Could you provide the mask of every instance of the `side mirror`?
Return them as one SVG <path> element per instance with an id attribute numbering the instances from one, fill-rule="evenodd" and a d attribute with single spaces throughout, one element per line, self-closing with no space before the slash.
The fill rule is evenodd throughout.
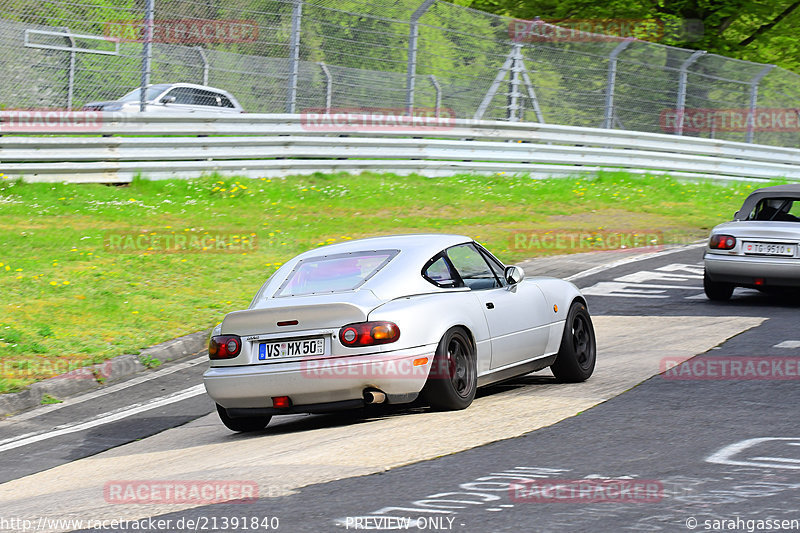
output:
<path id="1" fill-rule="evenodd" d="M 174 96 L 168 96 L 161 99 L 161 103 L 166 105 L 167 104 L 173 103 L 176 101 L 176 97 Z"/>
<path id="2" fill-rule="evenodd" d="M 524 279 L 525 275 L 524 271 L 521 267 L 517 266 L 507 266 L 504 272 L 505 279 L 509 285 L 515 285 L 519 283 Z"/>
<path id="3" fill-rule="evenodd" d="M 738 219 L 740 212 L 741 211 L 736 211 L 733 216 L 734 220 L 738 220 Z"/>

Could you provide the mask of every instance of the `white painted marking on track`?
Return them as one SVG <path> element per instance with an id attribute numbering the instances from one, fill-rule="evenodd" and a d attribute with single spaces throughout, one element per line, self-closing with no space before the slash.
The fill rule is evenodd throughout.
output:
<path id="1" fill-rule="evenodd" d="M 205 386 L 201 384 L 174 393 L 136 404 L 117 410 L 102 414 L 89 420 L 78 423 L 59 426 L 50 431 L 30 436 L 23 435 L 16 437 L 14 441 L 0 445 L 0 452 L 6 451 L 61 436 L 81 431 L 116 421 L 153 409 L 194 397 L 205 393 Z"/>
<path id="2" fill-rule="evenodd" d="M 643 254 L 630 257 L 595 267 L 586 270 L 572 275 L 563 279 L 567 281 L 572 281 L 619 267 L 625 265 L 653 258 L 707 246 L 704 240 L 702 243 L 697 243 L 679 247 L 678 248 Z"/>
<path id="3" fill-rule="evenodd" d="M 706 462 L 727 465 L 773 468 L 800 469 L 800 459 L 792 457 L 755 456 L 749 458 L 747 452 L 764 444 L 774 444 L 781 443 L 793 446 L 800 446 L 800 438 L 794 437 L 765 437 L 744 440 L 725 447 L 706 458 Z M 773 454 L 776 450 L 770 450 Z"/>
<path id="4" fill-rule="evenodd" d="M 773 346 L 775 348 L 784 348 L 791 349 L 800 348 L 800 340 L 788 340 L 781 342 Z"/>
<path id="5" fill-rule="evenodd" d="M 120 383 L 112 385 L 84 394 L 63 400 L 62 403 L 43 406 L 21 414 L 6 419 L 12 424 L 47 414 L 59 409 L 101 397 L 122 390 L 165 376 L 208 361 L 208 356 L 204 355 L 190 360 L 175 364 L 154 372 L 150 372 Z M 0 441 L 1 444 L 6 441 Z"/>
<path id="6" fill-rule="evenodd" d="M 580 291 L 585 295 L 639 298 L 664 299 L 670 297 L 669 291 L 680 290 L 702 291 L 704 287 L 692 285 L 676 285 L 702 279 L 703 266 L 696 264 L 674 263 L 651 270 L 644 270 L 620 276 L 610 281 L 602 281 Z M 689 299 L 700 299 L 704 297 L 702 293 L 685 297 Z"/>
<path id="7" fill-rule="evenodd" d="M 601 282 L 580 291 L 585 295 L 604 296 L 617 296 L 647 298 L 668 298 L 667 290 L 702 290 L 702 287 L 689 286 L 653 284 L 633 283 L 627 283 L 615 281 Z"/>
<path id="8" fill-rule="evenodd" d="M 692 300 L 706 300 L 708 299 L 705 293 L 700 293 L 695 295 L 686 297 L 683 299 Z"/>

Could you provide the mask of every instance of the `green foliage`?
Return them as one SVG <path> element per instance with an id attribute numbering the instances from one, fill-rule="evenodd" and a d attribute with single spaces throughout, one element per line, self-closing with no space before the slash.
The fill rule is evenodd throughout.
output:
<path id="1" fill-rule="evenodd" d="M 666 44 L 702 50 L 756 62 L 772 63 L 800 73 L 800 44 L 795 31 L 800 21 L 800 5 L 792 0 L 612 0 L 602 2 L 591 0 L 540 0 L 533 2 L 518 0 L 475 0 L 469 5 L 474 8 L 522 19 L 532 19 L 537 16 L 545 20 L 555 22 L 573 19 L 658 19 L 666 21 L 702 20 L 703 32 L 701 38 L 689 40 L 674 39 L 660 40 Z"/>
<path id="2" fill-rule="evenodd" d="M 41 405 L 46 405 L 62 403 L 63 401 L 48 394 L 44 394 L 42 397 L 41 401 Z"/>

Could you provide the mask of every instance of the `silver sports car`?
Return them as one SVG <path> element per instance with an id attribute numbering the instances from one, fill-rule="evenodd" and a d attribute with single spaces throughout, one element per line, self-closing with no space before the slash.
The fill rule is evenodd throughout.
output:
<path id="1" fill-rule="evenodd" d="M 504 265 L 479 244 L 464 236 L 427 234 L 379 237 L 330 245 L 311 250 L 287 262 L 264 283 L 247 310 L 230 312 L 213 332 L 209 345 L 210 366 L 203 380 L 225 426 L 237 432 L 264 429 L 273 415 L 303 412 L 322 412 L 359 407 L 372 403 L 408 403 L 420 397 L 432 407 L 446 411 L 469 407 L 478 387 L 549 367 L 558 379 L 569 382 L 585 381 L 593 372 L 596 355 L 595 335 L 584 297 L 573 284 L 555 278 L 539 277 L 525 279 L 521 267 Z"/>
<path id="2" fill-rule="evenodd" d="M 735 213 L 733 221 L 716 226 L 711 233 L 704 257 L 705 272 L 704 287 L 706 295 L 712 300 L 728 300 L 737 286 L 755 288 L 766 292 L 782 290 L 787 287 L 800 287 L 800 184 L 767 187 L 756 190 L 747 197 L 741 209 Z"/>

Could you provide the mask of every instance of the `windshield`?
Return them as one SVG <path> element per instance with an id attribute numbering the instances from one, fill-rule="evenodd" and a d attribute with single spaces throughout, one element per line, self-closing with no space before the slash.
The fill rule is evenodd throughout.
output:
<path id="1" fill-rule="evenodd" d="M 168 88 L 171 85 L 165 84 L 149 86 L 146 90 L 145 95 L 145 101 L 151 101 Z M 124 102 L 133 102 L 140 101 L 140 88 L 137 88 L 123 96 L 117 101 Z"/>
<path id="2" fill-rule="evenodd" d="M 351 291 L 356 289 L 373 276 L 398 254 L 398 250 L 378 250 L 323 256 L 311 258 L 300 261 L 282 284 L 275 297 L 295 296 L 312 294 Z"/>
<path id="3" fill-rule="evenodd" d="M 748 216 L 748 220 L 765 221 L 787 221 L 796 222 L 800 221 L 800 199 L 786 198 L 766 198 L 759 201 L 752 213 Z"/>

